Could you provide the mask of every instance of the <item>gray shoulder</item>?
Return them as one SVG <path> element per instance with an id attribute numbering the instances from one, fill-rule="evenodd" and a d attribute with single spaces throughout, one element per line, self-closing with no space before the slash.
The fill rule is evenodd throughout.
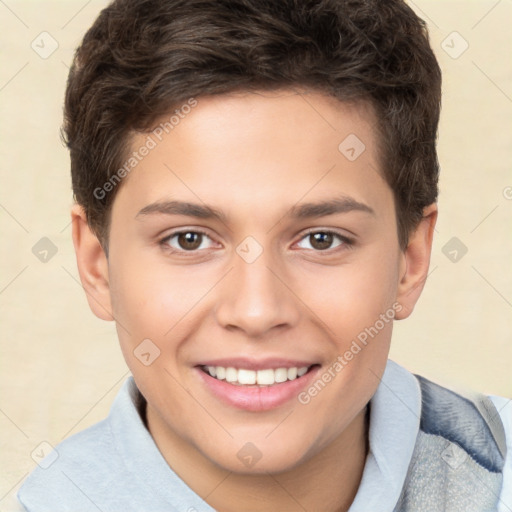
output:
<path id="1" fill-rule="evenodd" d="M 492 400 L 485 395 L 474 393 L 465 393 L 455 392 L 430 381 L 420 376 L 416 376 L 420 384 L 422 396 L 422 411 L 420 423 L 420 430 L 428 434 L 440 436 L 453 443 L 457 444 L 479 464 L 489 471 L 496 473 L 501 473 L 504 467 L 507 450 L 505 435 L 505 427 L 498 411 Z"/>
<path id="2" fill-rule="evenodd" d="M 18 492 L 18 499 L 28 512 L 59 511 L 79 510 L 83 512 L 93 511 L 97 512 L 98 508 L 94 502 L 94 497 L 109 486 L 115 475 L 119 473 L 119 469 L 122 462 L 116 450 L 108 418 L 91 427 L 79 433 L 72 436 L 56 446 L 53 451 L 46 455 L 28 477 Z"/>
<path id="3" fill-rule="evenodd" d="M 500 497 L 498 512 L 509 512 L 512 508 L 512 399 L 496 396 L 490 396 L 489 398 L 491 399 L 502 420 L 505 432 L 507 451 L 503 473 L 503 486 Z"/>

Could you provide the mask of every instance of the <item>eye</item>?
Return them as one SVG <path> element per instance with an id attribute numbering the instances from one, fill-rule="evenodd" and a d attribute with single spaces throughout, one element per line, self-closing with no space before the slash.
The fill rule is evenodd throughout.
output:
<path id="1" fill-rule="evenodd" d="M 333 231 L 321 230 L 319 231 L 312 231 L 306 234 L 298 245 L 302 248 L 311 249 L 318 251 L 324 251 L 329 249 L 333 249 L 342 245 L 346 245 L 348 246 L 352 245 L 352 241 L 348 238 Z M 304 242 L 309 243 L 309 246 L 300 245 L 305 243 Z M 336 245 L 332 244 L 337 241 Z"/>
<path id="2" fill-rule="evenodd" d="M 173 250 L 180 251 L 186 251 L 191 252 L 196 250 L 209 248 L 207 241 L 211 241 L 211 239 L 205 232 L 189 230 L 176 232 L 163 239 L 160 243 L 163 245 L 170 246 Z"/>

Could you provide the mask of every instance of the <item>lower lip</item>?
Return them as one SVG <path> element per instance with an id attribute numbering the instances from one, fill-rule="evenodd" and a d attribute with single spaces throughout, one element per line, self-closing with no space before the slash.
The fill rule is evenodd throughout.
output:
<path id="1" fill-rule="evenodd" d="M 212 393 L 223 402 L 233 407 L 249 411 L 264 411 L 274 409 L 296 398 L 303 389 L 308 386 L 311 381 L 318 372 L 320 367 L 316 366 L 307 373 L 301 377 L 294 380 L 263 387 L 255 386 L 234 385 L 229 383 L 224 380 L 219 380 L 209 375 L 199 368 L 196 369 L 200 377 L 211 393 Z"/>

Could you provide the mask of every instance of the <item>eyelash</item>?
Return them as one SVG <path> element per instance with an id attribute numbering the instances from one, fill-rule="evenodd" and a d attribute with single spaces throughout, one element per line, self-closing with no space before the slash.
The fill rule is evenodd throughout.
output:
<path id="1" fill-rule="evenodd" d="M 302 235 L 299 242 L 303 240 L 312 234 L 319 233 L 330 235 L 332 235 L 340 240 L 341 244 L 335 247 L 322 250 L 309 249 L 307 250 L 312 250 L 317 253 L 331 254 L 341 247 L 346 249 L 354 246 L 355 241 L 351 238 L 332 230 L 327 229 L 325 230 L 313 228 Z M 201 251 L 198 249 L 193 250 L 177 249 L 169 246 L 168 242 L 175 237 L 184 234 L 189 233 L 200 234 L 211 239 L 209 235 L 206 231 L 199 229 L 187 229 L 173 232 L 158 242 L 166 251 L 173 254 L 177 253 L 184 254 L 194 254 Z"/>

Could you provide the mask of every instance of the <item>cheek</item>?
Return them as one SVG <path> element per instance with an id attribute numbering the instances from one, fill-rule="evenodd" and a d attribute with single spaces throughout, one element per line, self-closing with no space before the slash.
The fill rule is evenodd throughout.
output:
<path id="1" fill-rule="evenodd" d="M 182 364 L 186 360 L 185 352 L 189 340 L 194 337 L 195 330 L 201 323 L 201 299 L 208 291 L 208 279 L 190 275 L 182 269 L 172 269 L 168 266 L 142 265 L 140 259 L 132 261 L 128 257 L 114 266 L 116 273 L 111 278 L 111 287 L 113 291 L 112 305 L 121 349 L 126 363 L 144 396 L 150 397 L 153 404 L 161 404 L 161 410 L 169 410 L 176 414 L 189 414 L 187 399 L 177 382 L 184 379 Z M 170 388 L 171 394 L 175 399 L 171 403 L 167 403 Z"/>
<path id="2" fill-rule="evenodd" d="M 171 327 L 173 320 L 180 312 L 180 307 L 185 307 L 187 297 L 191 292 L 191 287 L 184 287 L 177 272 L 172 273 L 162 265 L 155 265 L 155 262 L 146 261 L 143 254 L 131 254 L 134 252 L 128 250 L 120 257 L 113 259 L 111 266 L 113 270 L 110 276 L 110 285 L 113 311 L 116 319 L 121 322 L 126 322 L 129 330 L 140 333 L 141 329 L 159 332 L 167 325 L 167 330 Z"/>
<path id="3" fill-rule="evenodd" d="M 340 267 L 324 274 L 317 273 L 309 286 L 301 292 L 308 297 L 308 305 L 320 321 L 331 342 L 331 359 L 316 382 L 301 397 L 304 410 L 313 413 L 318 424 L 328 425 L 322 433 L 322 443 L 331 442 L 361 410 L 373 395 L 378 386 L 387 361 L 392 332 L 397 284 L 396 259 L 384 256 Z"/>
<path id="4" fill-rule="evenodd" d="M 330 267 L 310 267 L 306 272 L 302 271 L 295 278 L 297 285 L 297 295 L 302 298 L 319 323 L 340 341 L 342 346 L 349 339 L 356 337 L 362 330 L 373 325 L 384 314 L 389 311 L 396 299 L 398 279 L 396 256 L 391 254 L 381 256 L 377 250 L 372 254 L 354 257 L 349 263 Z"/>
<path id="5" fill-rule="evenodd" d="M 204 267 L 201 269 L 184 266 L 170 266 L 164 262 L 144 261 L 144 254 L 130 259 L 130 254 L 125 254 L 123 258 L 119 258 L 111 264 L 115 271 L 110 276 L 111 299 L 114 316 L 118 325 L 119 336 L 125 357 L 130 358 L 130 353 L 144 339 L 151 339 L 162 352 L 176 352 L 181 342 L 193 333 L 194 325 L 199 323 L 202 312 L 203 298 L 210 292 L 218 278 L 216 273 Z"/>

